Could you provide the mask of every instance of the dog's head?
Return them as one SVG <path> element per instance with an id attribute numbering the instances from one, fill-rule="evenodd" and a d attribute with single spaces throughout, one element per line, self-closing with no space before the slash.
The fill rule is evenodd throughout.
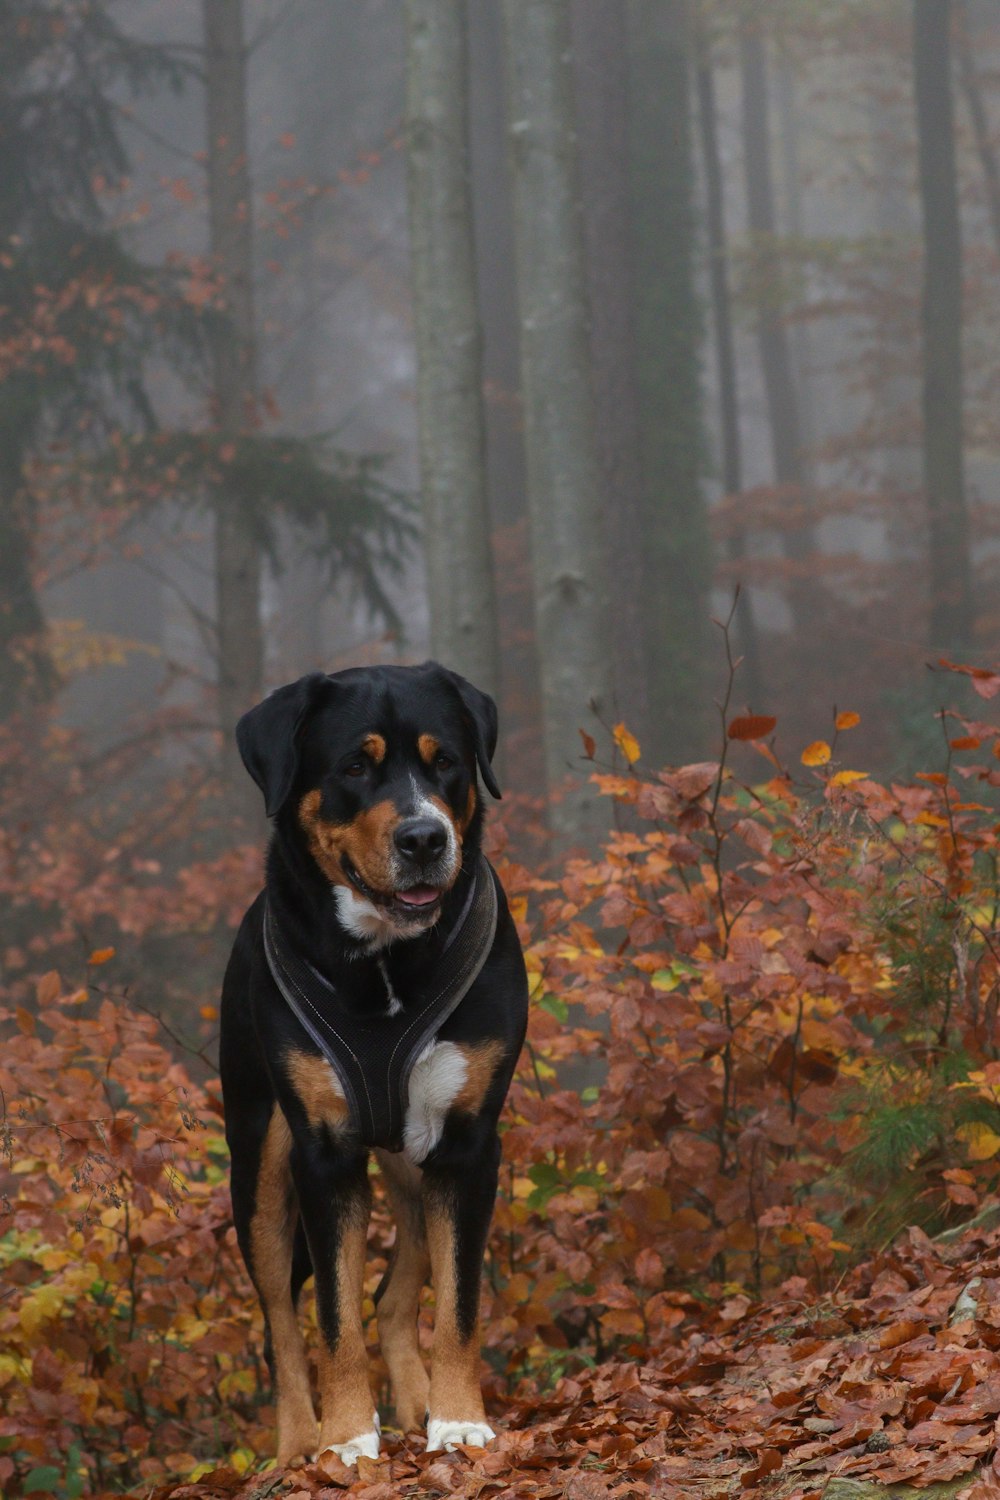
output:
<path id="1" fill-rule="evenodd" d="M 495 702 L 460 676 L 432 662 L 420 667 L 381 667 L 307 676 L 276 691 L 241 719 L 235 732 L 245 766 L 264 794 L 267 815 L 276 818 L 279 834 L 303 841 L 311 859 L 333 888 L 342 922 L 355 936 L 371 942 L 415 935 L 432 925 L 461 867 L 463 846 L 478 836 L 481 817 L 476 769 L 493 796 L 501 795 L 490 765 L 498 734 Z"/>

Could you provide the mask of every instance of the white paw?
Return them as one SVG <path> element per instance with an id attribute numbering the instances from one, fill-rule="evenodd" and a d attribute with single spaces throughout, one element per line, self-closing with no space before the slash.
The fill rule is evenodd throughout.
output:
<path id="1" fill-rule="evenodd" d="M 438 1451 L 442 1449 L 451 1453 L 459 1445 L 466 1445 L 476 1447 L 485 1447 L 495 1436 L 494 1432 L 483 1419 L 464 1421 L 431 1419 L 428 1424 L 426 1451 Z"/>
<path id="2" fill-rule="evenodd" d="M 379 1456 L 380 1434 L 380 1423 L 377 1413 L 373 1415 L 373 1426 L 371 1430 L 355 1436 L 346 1443 L 328 1445 L 322 1452 L 334 1452 L 344 1464 L 354 1466 L 361 1456 L 376 1460 Z"/>

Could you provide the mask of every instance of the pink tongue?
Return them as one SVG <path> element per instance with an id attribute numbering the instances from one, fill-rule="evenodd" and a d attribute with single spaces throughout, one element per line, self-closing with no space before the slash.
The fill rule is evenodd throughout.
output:
<path id="1" fill-rule="evenodd" d="M 437 899 L 439 892 L 437 888 L 429 885 L 419 885 L 404 891 L 397 892 L 397 898 L 405 904 L 416 906 L 422 906 L 431 903 Z"/>

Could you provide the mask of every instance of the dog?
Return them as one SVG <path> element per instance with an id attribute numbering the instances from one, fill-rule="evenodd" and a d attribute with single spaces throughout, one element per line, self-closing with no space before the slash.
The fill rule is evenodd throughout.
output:
<path id="1" fill-rule="evenodd" d="M 498 736 L 494 700 L 455 673 L 431 662 L 419 667 L 386 666 L 308 675 L 274 692 L 240 719 L 235 735 L 245 766 L 261 790 L 272 826 L 264 889 L 244 916 L 226 972 L 222 991 L 220 1058 L 235 1226 L 240 1248 L 264 1312 L 266 1356 L 276 1397 L 278 1463 L 296 1465 L 331 1450 L 347 1463 L 379 1455 L 380 1425 L 369 1382 L 361 1309 L 370 1201 L 369 1151 L 378 1159 L 398 1230 L 389 1266 L 376 1297 L 379 1334 L 401 1430 L 426 1426 L 427 1450 L 486 1445 L 495 1435 L 486 1419 L 480 1383 L 479 1301 L 483 1259 L 496 1195 L 500 1157 L 498 1120 L 526 1031 L 527 981 L 519 940 L 498 880 L 480 851 L 484 806 L 479 781 L 500 797 L 491 763 Z M 309 1274 L 315 1278 L 319 1331 L 320 1422 L 314 1410 L 296 1299 Z M 435 1292 L 435 1326 L 429 1379 L 417 1342 L 418 1302 L 429 1272 Z"/>

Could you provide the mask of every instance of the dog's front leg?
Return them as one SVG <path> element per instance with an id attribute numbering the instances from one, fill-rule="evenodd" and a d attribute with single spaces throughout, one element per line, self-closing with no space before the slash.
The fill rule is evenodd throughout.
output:
<path id="1" fill-rule="evenodd" d="M 500 1149 L 494 1126 L 481 1120 L 450 1129 L 425 1165 L 422 1190 L 435 1300 L 435 1323 L 431 1367 L 427 1449 L 453 1449 L 458 1443 L 484 1447 L 495 1435 L 485 1418 L 480 1381 L 481 1348 L 479 1310 L 483 1258 L 497 1190 Z"/>
<path id="2" fill-rule="evenodd" d="M 332 1149 L 322 1128 L 296 1144 L 292 1159 L 294 1180 L 314 1270 L 320 1335 L 319 1374 L 321 1407 L 320 1452 L 334 1450 L 346 1463 L 355 1464 L 359 1456 L 378 1457 L 379 1424 L 372 1397 L 361 1313 L 367 1232 L 370 1204 L 366 1153 L 356 1148 Z"/>

